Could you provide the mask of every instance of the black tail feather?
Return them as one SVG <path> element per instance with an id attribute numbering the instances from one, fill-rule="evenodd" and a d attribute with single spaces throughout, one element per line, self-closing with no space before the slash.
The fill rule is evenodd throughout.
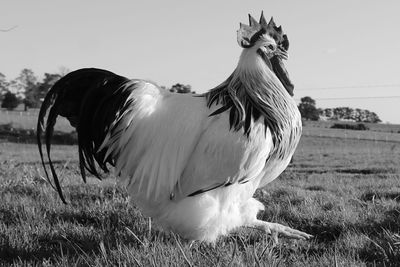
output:
<path id="1" fill-rule="evenodd" d="M 56 190 L 57 190 L 63 202 L 65 203 L 65 200 L 62 194 L 58 188 L 53 186 L 52 182 L 50 180 L 44 160 L 44 157 L 42 147 L 41 137 L 43 132 L 44 126 L 44 118 L 49 107 L 53 105 L 55 96 L 51 94 L 47 94 L 43 102 L 39 113 L 37 125 L 37 141 L 42 164 L 45 172 L 46 178 L 51 186 Z M 50 160 L 50 153 L 49 155 L 50 148 L 50 144 L 47 145 L 47 141 L 46 139 L 47 153 Z M 46 127 L 46 135 L 50 136 L 51 139 L 51 135 L 49 135 L 47 132 L 48 127 Z"/>
<path id="2" fill-rule="evenodd" d="M 51 171 L 52 174 L 54 179 L 54 183 L 57 190 L 63 203 L 66 203 L 64 196 L 63 196 L 61 187 L 56 173 L 50 156 L 51 146 L 51 139 L 53 135 L 54 129 L 55 124 L 58 116 L 56 109 L 56 106 L 52 106 L 52 108 L 51 108 L 48 116 L 46 130 L 45 134 L 46 146 L 46 150 Z"/>
<path id="3" fill-rule="evenodd" d="M 81 106 L 78 128 L 78 134 L 79 146 L 82 151 L 82 155 L 86 163 L 85 167 L 89 172 L 98 177 L 100 177 L 99 173 L 97 170 L 96 165 L 100 167 L 103 171 L 108 172 L 107 163 L 114 165 L 111 157 L 105 158 L 106 151 L 98 151 L 112 122 L 114 122 L 119 111 L 125 104 L 126 100 L 130 94 L 130 91 L 124 91 L 124 84 L 129 81 L 125 78 L 118 76 L 108 80 L 103 85 L 95 90 L 91 90 L 85 97 L 84 102 L 85 104 Z"/>
<path id="4" fill-rule="evenodd" d="M 51 146 L 51 141 L 58 115 L 66 117 L 77 130 L 78 134 L 79 152 L 79 164 L 82 177 L 86 183 L 86 176 L 85 169 L 94 175 L 100 178 L 98 167 L 107 172 L 107 163 L 113 165 L 114 163 L 110 157 L 104 159 L 106 151 L 98 151 L 98 150 L 104 139 L 110 125 L 125 102 L 130 93 L 130 90 L 124 90 L 124 85 L 129 81 L 126 77 L 119 76 L 111 72 L 99 69 L 82 69 L 70 73 L 59 80 L 51 89 L 46 96 L 40 110 L 37 125 L 37 140 L 40 155 L 47 179 L 51 185 L 58 193 L 63 203 L 66 203 L 53 163 L 50 156 Z M 51 172 L 53 177 L 54 185 L 50 180 L 44 159 L 42 147 L 42 136 L 44 132 L 46 150 Z M 45 128 L 45 118 L 48 112 Z"/>

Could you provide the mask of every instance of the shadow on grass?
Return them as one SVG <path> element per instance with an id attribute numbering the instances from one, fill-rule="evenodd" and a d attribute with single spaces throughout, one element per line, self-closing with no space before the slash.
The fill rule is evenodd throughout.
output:
<path id="1" fill-rule="evenodd" d="M 400 252 L 399 239 L 395 243 L 388 233 L 399 233 L 400 229 L 400 211 L 396 209 L 392 209 L 385 212 L 382 217 L 382 221 L 365 221 L 352 224 L 345 224 L 341 225 L 337 224 L 322 224 L 322 222 L 315 221 L 308 224 L 304 224 L 301 228 L 308 233 L 314 235 L 314 241 L 325 248 L 320 253 L 326 252 L 326 247 L 334 247 L 336 242 L 341 236 L 347 232 L 352 232 L 361 233 L 366 236 L 372 242 L 368 242 L 362 249 L 357 252 L 360 259 L 368 263 L 383 264 L 387 266 L 400 266 Z M 318 255 L 318 251 L 314 251 L 310 250 L 309 253 Z"/>
<path id="2" fill-rule="evenodd" d="M 391 191 L 387 192 L 371 191 L 365 193 L 359 198 L 363 201 L 370 201 L 374 202 L 376 200 L 394 200 L 398 202 L 400 202 L 400 191 L 394 191 L 396 192 Z"/>
<path id="3" fill-rule="evenodd" d="M 9 194 L 14 196 L 23 197 L 27 197 L 31 198 L 35 201 L 39 199 L 40 198 L 42 193 L 38 187 L 39 186 L 37 186 L 33 184 L 24 184 L 16 182 L 15 183 L 11 183 L 8 185 L 0 188 L 0 192 L 2 195 Z"/>
<path id="4" fill-rule="evenodd" d="M 75 160 L 52 160 L 53 165 L 57 168 L 60 167 L 67 169 L 77 169 L 78 167 L 79 161 Z M 38 161 L 29 161 L 21 162 L 23 161 L 17 162 L 14 166 L 14 167 L 25 166 L 33 166 L 37 165 L 41 167 L 42 167 L 41 162 L 39 157 L 37 160 Z M 47 158 L 45 158 L 45 162 L 47 163 Z M 69 165 L 65 166 L 68 162 Z"/>
<path id="5" fill-rule="evenodd" d="M 73 225 L 78 225 L 88 227 L 101 228 L 102 224 L 103 218 L 102 214 L 85 210 L 66 210 L 61 212 L 59 211 L 53 211 L 47 212 L 46 216 L 52 226 L 58 223 L 69 223 Z"/>
<path id="6" fill-rule="evenodd" d="M 381 264 L 387 266 L 400 266 L 400 237 L 398 234 L 400 231 L 400 210 L 395 209 L 385 212 L 385 219 L 381 223 L 371 224 L 369 231 L 371 231 L 368 237 L 370 240 L 359 253 L 360 259 L 376 264 Z"/>
<path id="7" fill-rule="evenodd" d="M 326 191 L 328 190 L 324 187 L 319 185 L 312 185 L 314 186 L 309 186 L 305 188 L 306 190 L 315 191 Z"/>
<path id="8" fill-rule="evenodd" d="M 57 255 L 73 255 L 80 256 L 85 253 L 90 254 L 99 252 L 100 250 L 99 246 L 100 240 L 95 237 L 91 238 L 87 236 L 72 235 L 66 236 L 62 234 L 54 234 L 54 235 L 38 237 L 33 243 L 29 244 L 29 247 L 24 247 L 14 246 L 12 241 L 4 240 L 2 245 L 0 247 L 0 263 L 12 263 L 16 261 L 27 260 L 31 262 L 33 261 L 39 264 L 43 262 L 44 259 L 50 260 L 51 263 L 55 264 L 57 260 Z"/>
<path id="9" fill-rule="evenodd" d="M 379 174 L 396 173 L 396 170 L 393 168 L 366 168 L 362 169 L 354 168 L 343 168 L 339 169 L 335 169 L 335 172 L 339 173 L 352 174 L 370 175 L 371 174 Z"/>
<path id="10" fill-rule="evenodd" d="M 339 168 L 323 169 L 319 168 L 321 167 L 313 168 L 308 167 L 308 168 L 297 169 L 296 167 L 295 171 L 298 175 L 300 173 L 311 174 L 318 174 L 333 173 L 354 174 L 367 175 L 376 174 L 380 174 L 397 173 L 397 170 L 393 168 L 374 168 L 376 167 L 368 168 Z"/>
<path id="11" fill-rule="evenodd" d="M 400 236 L 395 243 L 385 236 L 385 232 L 396 233 L 400 233 L 400 211 L 397 207 L 384 209 L 387 211 L 381 211 L 378 216 L 373 216 L 364 220 L 354 220 L 344 221 L 339 218 L 331 217 L 325 217 L 326 211 L 323 211 L 320 216 L 313 219 L 309 219 L 305 217 L 299 216 L 296 205 L 290 205 L 292 199 L 299 198 L 291 191 L 284 192 L 281 190 L 277 190 L 270 194 L 264 194 L 262 198 L 265 204 L 266 209 L 261 215 L 261 219 L 267 221 L 272 221 L 285 224 L 298 230 L 303 231 L 314 236 L 312 240 L 315 243 L 302 253 L 312 257 L 326 254 L 327 249 L 333 252 L 337 249 L 336 246 L 341 243 L 347 234 L 364 236 L 371 241 L 363 248 L 357 248 L 353 253 L 363 261 L 369 263 L 385 264 L 389 266 L 388 263 L 395 262 L 395 266 L 400 266 Z M 390 199 L 398 201 L 399 197 L 399 192 L 381 193 L 380 198 Z M 371 200 L 374 196 L 371 194 L 364 194 L 364 200 Z M 315 188 L 306 188 L 316 191 L 323 189 L 316 185 Z M 325 206 L 321 205 L 320 209 L 324 210 Z M 343 254 L 351 253 L 343 250 Z M 276 210 L 275 205 L 281 207 Z M 305 205 L 300 203 L 299 207 Z M 267 205 L 273 203 L 274 205 Z"/>
<path id="12" fill-rule="evenodd" d="M 11 207 L 0 206 L 0 222 L 6 225 L 7 226 L 14 225 L 19 223 L 19 218 L 18 213 L 16 210 L 12 209 L 9 208 Z"/>
<path id="13" fill-rule="evenodd" d="M 40 263 L 49 258 L 54 265 L 62 255 L 68 255 L 68 258 L 78 258 L 83 259 L 88 255 L 95 255 L 101 253 L 100 243 L 102 242 L 109 249 L 117 249 L 120 244 L 128 244 L 139 247 L 140 243 L 127 232 L 125 227 L 128 227 L 141 238 L 147 231 L 144 230 L 147 224 L 138 223 L 137 215 L 130 209 L 124 209 L 120 208 L 107 211 L 101 210 L 64 210 L 66 209 L 47 210 L 43 218 L 43 222 L 49 230 L 30 233 L 26 236 L 23 233 L 20 241 L 12 240 L 15 236 L 21 236 L 21 231 L 28 231 L 28 229 L 22 229 L 17 214 L 12 214 L 15 219 L 12 226 L 8 227 L 8 232 L 15 232 L 4 234 L 0 233 L 0 263 L 10 263 L 23 260 Z M 158 232 L 153 230 L 153 235 Z M 3 214 L 7 216 L 10 214 Z"/>

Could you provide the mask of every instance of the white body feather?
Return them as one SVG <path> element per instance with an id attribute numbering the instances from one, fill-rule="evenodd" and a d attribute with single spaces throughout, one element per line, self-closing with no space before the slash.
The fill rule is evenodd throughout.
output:
<path id="1" fill-rule="evenodd" d="M 152 217 L 163 227 L 174 231 L 186 238 L 213 242 L 218 237 L 239 226 L 250 225 L 255 221 L 258 211 L 264 209 L 263 205 L 252 197 L 256 189 L 275 179 L 287 166 L 297 144 L 297 139 L 285 159 L 269 158 L 274 147 L 270 130 L 265 128 L 262 119 L 252 123 L 252 130 L 248 137 L 241 131 L 230 130 L 228 111 L 215 116 L 208 116 L 221 106 L 215 105 L 208 109 L 205 98 L 188 94 L 175 94 L 159 88 L 150 82 L 136 81 L 137 89 L 133 90 L 130 98 L 134 100 L 133 108 L 124 115 L 115 132 L 119 132 L 118 136 L 107 137 L 101 146 L 116 157 L 116 170 L 133 201 L 146 215 Z M 245 76 L 249 72 L 272 79 L 281 86 L 280 90 L 287 94 L 277 78 L 273 76 L 259 58 L 242 55 L 238 68 L 242 68 L 247 72 L 240 72 Z M 296 108 L 291 128 L 299 127 L 300 117 Z M 191 196 L 187 196 L 201 189 L 207 192 Z M 219 185 L 223 185 L 212 190 L 206 191 Z M 243 180 L 248 182 L 238 183 Z M 232 185 L 222 186 L 227 183 Z"/>

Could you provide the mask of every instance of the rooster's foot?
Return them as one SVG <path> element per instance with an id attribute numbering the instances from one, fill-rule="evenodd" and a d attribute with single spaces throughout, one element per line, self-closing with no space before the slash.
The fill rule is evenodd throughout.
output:
<path id="1" fill-rule="evenodd" d="M 304 232 L 276 223 L 272 223 L 259 220 L 258 219 L 255 225 L 256 228 L 264 231 L 268 234 L 270 234 L 272 238 L 275 243 L 278 243 L 278 238 L 279 236 L 293 239 L 309 240 L 313 236 Z"/>

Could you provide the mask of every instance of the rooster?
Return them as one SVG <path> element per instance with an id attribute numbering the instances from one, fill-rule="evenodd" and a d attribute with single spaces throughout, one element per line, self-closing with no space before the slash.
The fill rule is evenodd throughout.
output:
<path id="1" fill-rule="evenodd" d="M 282 60 L 287 59 L 289 42 L 281 27 L 277 27 L 272 18 L 268 23 L 262 14 L 258 22 L 249 14 L 249 25 L 241 24 L 237 34 L 237 41 L 243 49 L 236 69 L 223 83 L 203 94 L 177 94 L 161 88 L 150 81 L 126 78 L 105 70 L 91 68 L 74 71 L 61 78 L 51 89 L 46 96 L 40 110 L 37 128 L 37 139 L 41 158 L 47 177 L 50 181 L 43 154 L 41 140 L 44 134 L 49 164 L 55 187 L 62 201 L 66 203 L 50 154 L 52 134 L 58 115 L 65 117 L 76 128 L 78 136 L 80 172 L 86 183 L 86 171 L 100 178 L 101 172 L 108 172 L 111 165 L 120 183 L 126 188 L 132 202 L 139 207 L 144 215 L 151 217 L 164 229 L 173 231 L 189 240 L 199 240 L 213 243 L 219 237 L 239 227 L 244 226 L 260 229 L 276 239 L 278 235 L 298 239 L 307 239 L 312 236 L 280 224 L 257 220 L 257 213 L 264 209 L 264 205 L 253 197 L 256 189 L 263 187 L 280 175 L 288 165 L 299 141 L 302 128 L 300 114 L 293 98 L 293 87 Z"/>

